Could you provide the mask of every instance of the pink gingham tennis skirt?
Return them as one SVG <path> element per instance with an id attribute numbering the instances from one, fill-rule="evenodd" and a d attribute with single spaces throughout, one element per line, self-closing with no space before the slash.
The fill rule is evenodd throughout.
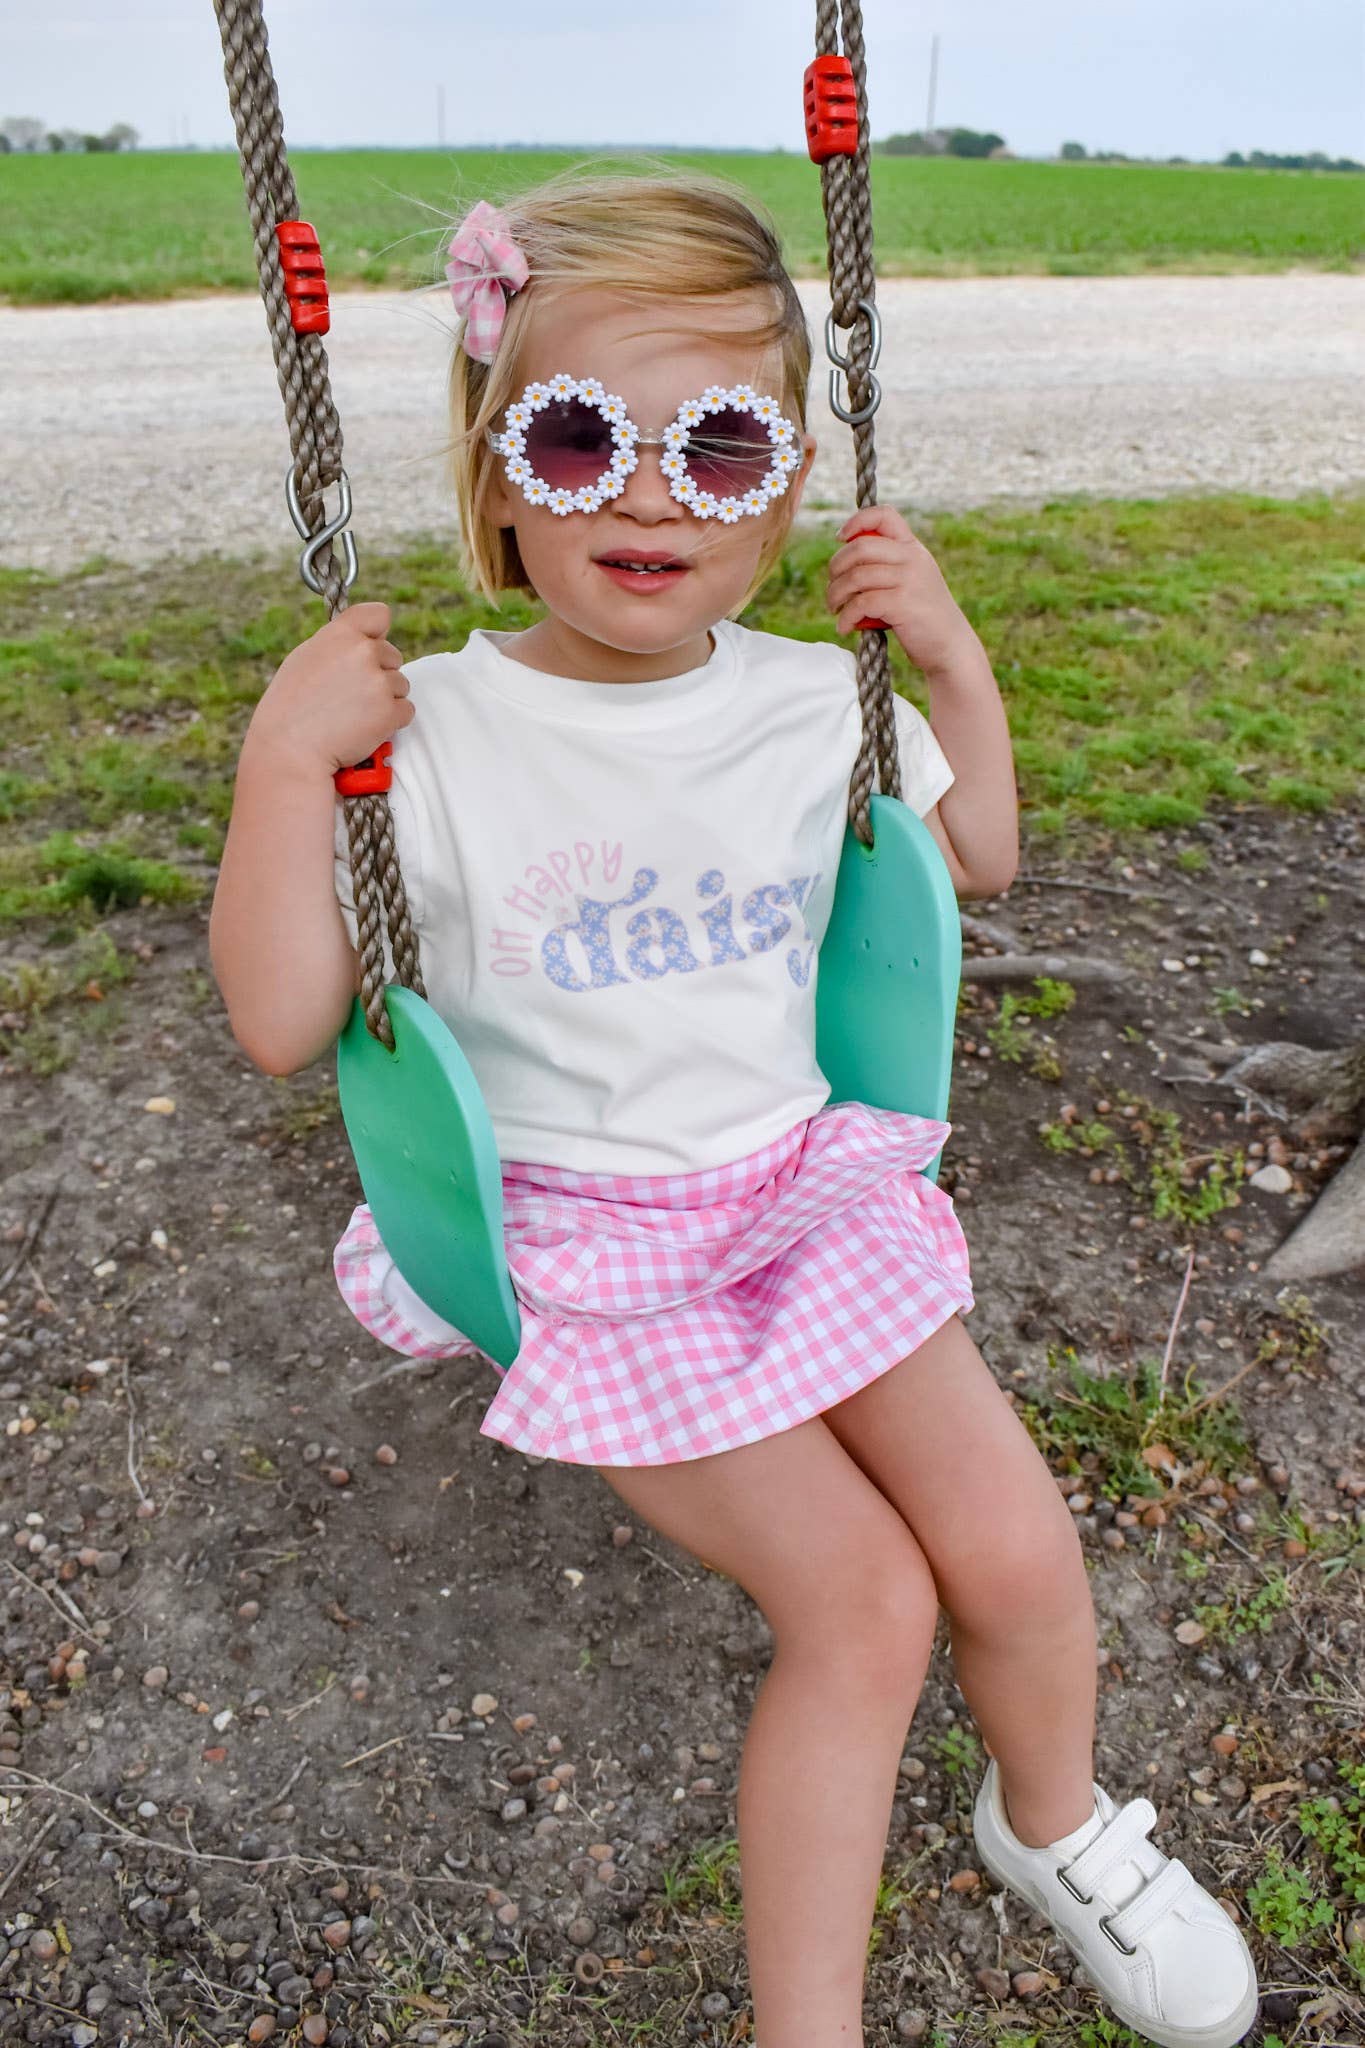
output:
<path id="1" fill-rule="evenodd" d="M 482 1433 L 531 1455 L 582 1464 L 658 1465 L 720 1452 L 781 1432 L 849 1397 L 913 1351 L 955 1313 L 973 1308 L 968 1251 L 951 1199 L 922 1174 L 950 1134 L 951 1124 L 846 1102 L 825 1108 L 764 1148 L 730 1165 L 677 1176 L 610 1176 L 504 1161 L 505 1241 L 522 1323 L 522 1343 L 479 1424 Z M 425 1359 L 486 1354 L 422 1303 L 393 1266 L 366 1204 L 360 1204 L 333 1252 L 341 1295 L 364 1327 L 393 1350 Z"/>

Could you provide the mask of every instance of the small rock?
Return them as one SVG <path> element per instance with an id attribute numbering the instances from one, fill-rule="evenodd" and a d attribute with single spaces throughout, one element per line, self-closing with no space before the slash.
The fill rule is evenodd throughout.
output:
<path id="1" fill-rule="evenodd" d="M 163 1665 L 151 1667 L 143 1674 L 142 1683 L 145 1688 L 154 1690 L 163 1688 L 167 1684 L 169 1675 L 168 1668 Z"/>
<path id="2" fill-rule="evenodd" d="M 497 1698 L 490 1693 L 482 1692 L 475 1695 L 471 1702 L 471 1713 L 479 1717 L 485 1718 L 490 1716 L 496 1711 L 498 1704 Z"/>
<path id="3" fill-rule="evenodd" d="M 1294 1187 L 1293 1175 L 1284 1165 L 1269 1164 L 1260 1168 L 1249 1177 L 1250 1185 L 1264 1192 L 1279 1194 L 1287 1193 Z"/>
<path id="4" fill-rule="evenodd" d="M 173 1115 L 176 1107 L 174 1099 L 163 1096 L 155 1096 L 144 1103 L 144 1112 L 165 1115 Z"/>

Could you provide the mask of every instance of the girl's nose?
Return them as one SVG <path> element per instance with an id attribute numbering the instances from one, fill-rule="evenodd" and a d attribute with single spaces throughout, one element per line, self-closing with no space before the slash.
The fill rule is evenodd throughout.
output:
<path id="1" fill-rule="evenodd" d="M 636 447 L 637 467 L 627 477 L 624 490 L 614 502 L 617 510 L 657 520 L 662 517 L 685 517 L 685 508 L 670 495 L 668 478 L 662 473 L 661 460 L 668 452 L 665 447 L 651 444 Z"/>

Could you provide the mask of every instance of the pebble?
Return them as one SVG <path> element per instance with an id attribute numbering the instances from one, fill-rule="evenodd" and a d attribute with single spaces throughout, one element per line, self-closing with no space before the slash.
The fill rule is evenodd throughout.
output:
<path id="1" fill-rule="evenodd" d="M 1294 1187 L 1293 1175 L 1285 1166 L 1278 1164 L 1268 1164 L 1249 1175 L 1250 1185 L 1264 1192 L 1279 1194 L 1287 1193 Z"/>

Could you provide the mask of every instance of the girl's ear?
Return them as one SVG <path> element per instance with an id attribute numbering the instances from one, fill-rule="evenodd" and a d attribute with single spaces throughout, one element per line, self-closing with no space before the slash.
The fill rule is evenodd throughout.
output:
<path id="1" fill-rule="evenodd" d="M 790 501 L 789 520 L 794 519 L 799 507 L 807 479 L 817 451 L 816 438 L 808 432 L 801 436 L 802 462 L 785 497 Z"/>
<path id="2" fill-rule="evenodd" d="M 484 513 L 491 524 L 500 529 L 506 529 L 514 524 L 511 494 L 499 460 L 496 456 L 488 469 L 484 492 Z"/>

